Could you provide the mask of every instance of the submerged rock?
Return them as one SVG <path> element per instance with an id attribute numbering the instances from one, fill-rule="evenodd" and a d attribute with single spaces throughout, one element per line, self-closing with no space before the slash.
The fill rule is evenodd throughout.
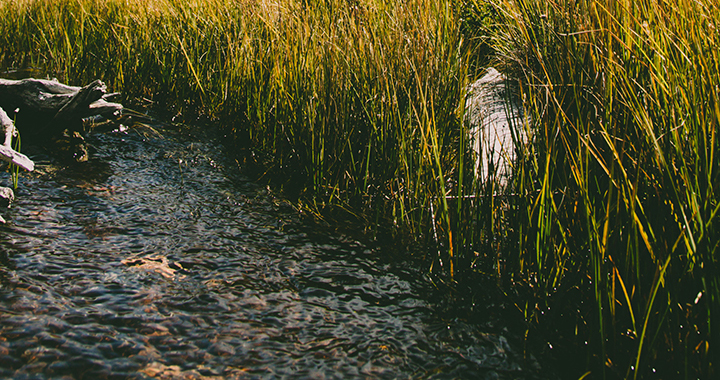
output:
<path id="1" fill-rule="evenodd" d="M 163 256 L 149 256 L 147 257 L 132 257 L 121 261 L 121 263 L 127 266 L 148 272 L 153 272 L 161 274 L 164 277 L 168 279 L 172 279 L 176 277 L 175 272 L 184 270 L 181 264 L 176 262 L 169 262 L 167 258 Z M 180 276 L 182 279 L 184 276 Z"/>

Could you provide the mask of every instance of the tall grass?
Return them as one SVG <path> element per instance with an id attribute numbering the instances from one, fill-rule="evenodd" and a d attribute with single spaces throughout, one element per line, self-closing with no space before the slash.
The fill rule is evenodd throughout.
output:
<path id="1" fill-rule="evenodd" d="M 523 195 L 512 216 L 514 249 L 509 249 L 506 263 L 507 277 L 537 301 L 521 305 L 529 320 L 539 321 L 558 337 L 586 340 L 587 361 L 571 369 L 577 377 L 589 370 L 595 378 L 681 378 L 712 377 L 720 360 L 720 293 L 717 249 L 720 243 L 716 217 L 719 209 L 718 126 L 720 119 L 720 32 L 720 8 L 715 1 L 528 0 L 498 2 L 499 22 L 494 44 L 504 68 L 518 79 L 533 121 L 530 130 L 534 143 L 523 151 L 514 191 Z M 565 351 L 552 336 L 555 349 L 568 354 L 575 346 Z"/>
<path id="2" fill-rule="evenodd" d="M 63 81 L 77 84 L 101 77 L 113 90 L 125 93 L 126 102 L 143 98 L 174 108 L 178 114 L 203 114 L 220 120 L 247 166 L 257 165 L 289 195 L 307 204 L 309 210 L 337 210 L 406 231 L 409 236 L 426 236 L 431 223 L 439 232 L 443 255 L 453 254 L 446 194 L 459 189 L 450 179 L 459 176 L 455 162 L 463 142 L 462 119 L 463 89 L 467 81 L 467 57 L 452 1 L 334 0 L 330 1 L 276 0 L 233 1 L 215 0 L 57 0 L 20 0 L 0 3 L 0 58 L 5 67 L 40 67 Z"/>

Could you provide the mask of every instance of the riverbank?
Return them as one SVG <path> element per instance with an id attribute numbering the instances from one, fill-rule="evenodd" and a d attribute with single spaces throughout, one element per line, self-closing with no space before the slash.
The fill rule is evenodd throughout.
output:
<path id="1" fill-rule="evenodd" d="M 38 67 L 73 85 L 100 77 L 114 91 L 123 91 L 127 106 L 136 100 L 171 110 L 177 119 L 208 118 L 222 125 L 244 169 L 252 169 L 310 214 L 352 216 L 372 233 L 379 227 L 428 247 L 429 266 L 447 280 L 463 281 L 463 272 L 482 272 L 496 277 L 528 322 L 528 340 L 544 340 L 558 355 L 587 358 L 567 367 L 568 377 L 579 377 L 590 371 L 593 377 L 711 376 L 718 356 L 711 343 L 720 325 L 720 286 L 715 272 L 718 235 L 713 227 L 719 203 L 713 189 L 718 186 L 715 129 L 718 125 L 718 34 L 712 32 L 720 19 L 718 7 L 707 1 L 681 3 L 586 1 L 550 5 L 539 1 L 501 2 L 496 9 L 474 1 L 339 1 L 310 6 L 303 1 L 260 1 L 228 4 L 222 1 L 20 1 L 0 4 L 0 42 L 2 67 Z M 473 77 L 483 36 L 493 46 L 500 71 L 518 80 L 517 90 L 532 124 L 523 126 L 532 143 L 519 151 L 510 197 L 496 197 L 493 186 L 473 179 L 474 163 L 464 129 L 464 92 Z"/>

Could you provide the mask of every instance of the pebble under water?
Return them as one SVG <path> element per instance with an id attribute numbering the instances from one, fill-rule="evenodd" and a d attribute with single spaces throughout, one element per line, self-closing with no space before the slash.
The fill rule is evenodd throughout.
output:
<path id="1" fill-rule="evenodd" d="M 480 322 L 448 317 L 433 295 L 437 293 L 426 275 L 427 269 L 414 267 L 411 263 L 380 258 L 381 245 L 303 222 L 293 208 L 258 185 L 240 177 L 218 141 L 199 130 L 170 131 L 157 127 L 159 134 L 147 128 L 93 135 L 89 140 L 95 148 L 91 161 L 63 168 L 39 156 L 37 172 L 22 174 L 15 204 L 1 215 L 9 222 L 0 228 L 0 378 L 164 378 L 206 379 L 211 378 L 392 378 L 537 379 L 542 371 L 536 359 L 522 355 L 521 339 L 514 339 L 500 318 L 478 317 Z M 7 187 L 9 174 L 1 179 Z"/>

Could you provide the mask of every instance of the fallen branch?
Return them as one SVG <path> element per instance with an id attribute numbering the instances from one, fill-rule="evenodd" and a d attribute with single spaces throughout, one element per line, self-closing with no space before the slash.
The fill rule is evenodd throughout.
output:
<path id="1" fill-rule="evenodd" d="M 19 110 L 19 118 L 31 120 L 41 129 L 47 128 L 49 124 L 63 124 L 69 122 L 75 122 L 87 117 L 99 115 L 108 116 L 116 114 L 124 108 L 121 104 L 108 102 L 107 99 L 115 95 L 114 93 L 107 93 L 105 84 L 98 79 L 84 87 L 69 86 L 53 80 L 29 79 L 15 80 L 0 79 L 0 107 L 9 110 Z M 18 124 L 27 124 L 23 121 L 18 120 Z M 23 129 L 24 125 L 18 128 Z"/>
<path id="2" fill-rule="evenodd" d="M 4 110 L 0 106 L 0 126 L 5 135 L 4 143 L 0 147 L 0 158 L 8 162 L 16 165 L 28 171 L 34 171 L 34 162 L 24 155 L 12 149 L 12 138 L 17 136 L 17 131 L 12 121 Z"/>
<path id="3" fill-rule="evenodd" d="M 123 108 L 122 104 L 109 102 L 108 99 L 116 94 L 107 92 L 105 84 L 101 80 L 96 80 L 84 87 L 67 86 L 54 80 L 34 79 L 29 78 L 20 80 L 0 79 L 0 109 L 15 110 L 15 125 L 5 112 L 2 127 L 5 137 L 1 155 L 10 162 L 18 161 L 24 165 L 18 165 L 29 171 L 28 161 L 23 160 L 23 156 L 13 150 L 9 143 L 16 134 L 15 126 L 22 132 L 22 136 L 30 141 L 38 141 L 42 143 L 73 140 L 73 144 L 78 144 L 80 152 L 85 152 L 84 146 L 82 120 L 89 117 L 98 116 L 112 117 L 118 115 Z M 87 154 L 73 154 L 77 161 L 87 160 Z M 65 137 L 81 137 L 69 139 Z"/>

